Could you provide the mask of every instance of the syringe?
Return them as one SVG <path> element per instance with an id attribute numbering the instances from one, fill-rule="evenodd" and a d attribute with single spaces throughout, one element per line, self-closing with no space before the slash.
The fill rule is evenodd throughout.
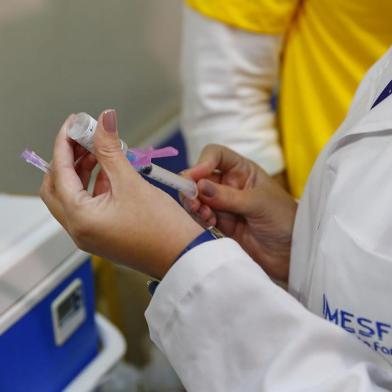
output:
<path id="1" fill-rule="evenodd" d="M 198 192 L 196 183 L 194 181 L 187 179 L 151 163 L 147 166 L 135 167 L 136 170 L 141 173 L 184 194 L 189 198 L 193 199 L 197 197 Z M 94 154 L 94 148 L 93 139 L 97 125 L 97 121 L 87 113 L 82 112 L 74 115 L 70 122 L 67 132 L 68 137 L 74 140 L 81 145 L 87 150 Z M 133 153 L 129 150 L 127 145 L 124 141 L 120 140 L 121 145 L 121 149 L 127 157 L 131 164 L 134 158 Z"/>

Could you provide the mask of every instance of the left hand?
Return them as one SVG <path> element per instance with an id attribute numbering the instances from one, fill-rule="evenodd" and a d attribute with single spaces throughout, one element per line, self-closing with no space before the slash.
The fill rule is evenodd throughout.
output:
<path id="1" fill-rule="evenodd" d="M 162 278 L 180 253 L 203 229 L 169 196 L 143 179 L 129 163 L 120 148 L 120 141 L 117 131 L 115 110 L 105 112 L 100 116 L 94 137 L 95 157 L 66 137 L 66 132 L 70 118 L 63 125 L 56 139 L 50 173 L 45 176 L 41 189 L 41 197 L 57 220 L 61 223 L 81 249 L 113 260 L 158 278 Z M 87 193 L 87 185 L 97 161 L 102 168 L 97 178 L 93 195 Z"/>
<path id="2" fill-rule="evenodd" d="M 223 146 L 215 145 L 208 145 L 203 149 L 197 165 L 183 173 L 197 182 L 199 193 L 198 198 L 193 200 L 182 198 L 183 205 L 198 222 L 205 226 L 215 226 L 224 234 L 236 240 L 243 248 L 264 270 L 272 278 L 284 281 L 288 279 L 292 232 L 297 208 L 297 203 L 282 187 L 261 168 L 253 162 Z"/>

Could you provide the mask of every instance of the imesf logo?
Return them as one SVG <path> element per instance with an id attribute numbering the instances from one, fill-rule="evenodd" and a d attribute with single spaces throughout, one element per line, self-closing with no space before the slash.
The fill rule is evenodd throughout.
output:
<path id="1" fill-rule="evenodd" d="M 392 329 L 391 324 L 377 320 L 373 320 L 367 317 L 353 313 L 341 308 L 333 308 L 329 305 L 328 300 L 325 294 L 323 294 L 323 315 L 325 319 L 334 323 L 344 329 L 348 332 L 356 335 L 360 340 L 373 349 L 386 355 L 392 355 L 392 348 L 384 346 L 382 343 L 385 338 L 391 333 Z"/>

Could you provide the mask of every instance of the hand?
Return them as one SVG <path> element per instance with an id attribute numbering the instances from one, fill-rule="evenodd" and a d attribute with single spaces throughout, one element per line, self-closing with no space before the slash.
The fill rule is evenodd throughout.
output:
<path id="1" fill-rule="evenodd" d="M 41 197 L 57 220 L 61 223 L 81 249 L 119 262 L 155 277 L 162 278 L 175 259 L 190 242 L 203 231 L 202 227 L 195 223 L 192 219 L 171 197 L 145 181 L 131 166 L 122 152 L 116 126 L 116 114 L 114 110 L 108 110 L 100 116 L 94 138 L 95 157 L 66 137 L 69 118 L 63 125 L 56 139 L 50 174 L 45 176 L 41 189 Z M 97 178 L 93 196 L 86 191 L 94 167 L 98 161 L 102 169 Z"/>
<path id="2" fill-rule="evenodd" d="M 281 172 L 272 176 L 273 179 L 281 186 L 286 190 L 289 191 L 289 187 L 288 182 L 287 175 L 285 171 L 284 171 L 282 172 Z"/>
<path id="3" fill-rule="evenodd" d="M 205 226 L 214 225 L 226 235 L 236 240 L 249 254 L 272 278 L 287 281 L 288 277 L 291 240 L 297 205 L 294 199 L 274 180 L 263 170 L 253 162 L 225 147 L 216 145 L 209 145 L 203 151 L 196 166 L 183 173 L 198 182 L 199 195 L 197 200 L 183 199 L 184 206 L 199 223 Z"/>

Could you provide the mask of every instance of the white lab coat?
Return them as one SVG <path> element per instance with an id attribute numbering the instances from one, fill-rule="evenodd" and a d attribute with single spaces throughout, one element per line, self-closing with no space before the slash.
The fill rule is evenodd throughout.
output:
<path id="1" fill-rule="evenodd" d="M 236 242 L 227 238 L 205 243 L 189 251 L 176 262 L 158 287 L 146 313 L 152 339 L 167 356 L 183 382 L 187 391 L 365 391 L 392 390 L 392 127 L 392 95 L 370 111 L 372 103 L 392 78 L 392 53 L 391 49 L 370 71 L 359 88 L 348 116 L 317 160 L 299 206 L 294 230 L 289 285 L 290 294 L 276 286 Z"/>
<path id="2" fill-rule="evenodd" d="M 278 80 L 280 54 L 282 43 L 282 35 L 256 34 L 235 28 L 206 17 L 184 6 L 184 16 L 182 40 L 181 72 L 183 81 L 182 108 L 182 129 L 187 148 L 188 158 L 191 164 L 196 163 L 204 146 L 210 143 L 223 144 L 254 161 L 272 175 L 279 173 L 284 169 L 284 161 L 275 122 L 276 115 L 271 105 L 272 92 Z"/>

